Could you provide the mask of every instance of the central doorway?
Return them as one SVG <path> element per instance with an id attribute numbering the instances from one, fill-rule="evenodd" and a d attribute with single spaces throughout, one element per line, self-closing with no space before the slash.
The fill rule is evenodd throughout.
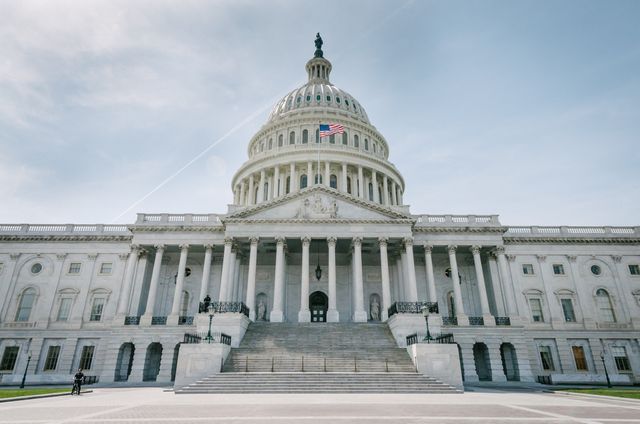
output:
<path id="1" fill-rule="evenodd" d="M 311 315 L 311 322 L 326 322 L 326 318 L 328 307 L 328 298 L 324 293 L 320 291 L 316 291 L 311 294 L 309 298 L 309 302 Z"/>

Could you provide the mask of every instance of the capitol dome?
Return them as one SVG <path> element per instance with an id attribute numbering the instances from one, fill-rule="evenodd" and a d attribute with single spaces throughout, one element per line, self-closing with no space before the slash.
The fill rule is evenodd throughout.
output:
<path id="1" fill-rule="evenodd" d="M 314 56 L 306 63 L 307 83 L 285 95 L 274 107 L 266 122 L 249 142 L 247 151 L 249 159 L 242 165 L 233 178 L 234 206 L 248 207 L 268 202 L 277 198 L 298 192 L 314 185 L 322 185 L 362 201 L 376 203 L 380 206 L 403 209 L 404 179 L 394 165 L 388 161 L 389 147 L 386 140 L 371 123 L 364 108 L 353 96 L 332 84 L 329 79 L 332 69 L 332 63 L 324 57 L 321 38 L 317 36 Z M 321 139 L 318 127 L 323 124 L 336 124 L 344 130 Z"/>

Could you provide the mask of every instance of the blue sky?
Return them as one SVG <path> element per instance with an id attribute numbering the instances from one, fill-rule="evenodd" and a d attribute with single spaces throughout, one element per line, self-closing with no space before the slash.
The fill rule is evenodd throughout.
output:
<path id="1" fill-rule="evenodd" d="M 390 158 L 403 174 L 407 185 L 405 199 L 414 214 L 500 214 L 502 223 L 516 225 L 640 225 L 640 2 L 636 1 L 310 1 L 0 1 L 0 222 L 56 223 L 133 222 L 136 212 L 224 213 L 232 198 L 230 182 L 234 172 L 247 159 L 246 145 L 278 98 L 305 81 L 304 63 L 312 56 L 315 32 L 323 34 L 325 56 L 333 62 L 332 82 L 356 97 L 390 145 Z M 174 177 L 168 178 L 225 135 L 229 135 Z M 168 182 L 145 198 L 167 178 Z"/>

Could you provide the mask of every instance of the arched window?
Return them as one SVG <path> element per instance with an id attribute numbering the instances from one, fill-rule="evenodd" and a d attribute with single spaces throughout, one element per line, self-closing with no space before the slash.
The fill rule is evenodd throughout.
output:
<path id="1" fill-rule="evenodd" d="M 369 183 L 368 187 L 369 195 L 369 200 L 372 201 L 373 201 L 373 187 L 372 183 Z"/>
<path id="2" fill-rule="evenodd" d="M 315 184 L 322 184 L 322 175 L 316 174 L 315 177 Z"/>
<path id="3" fill-rule="evenodd" d="M 331 175 L 330 176 L 330 187 L 336 189 L 337 189 L 337 176 L 333 174 Z"/>
<path id="4" fill-rule="evenodd" d="M 353 194 L 352 193 L 351 178 L 349 177 L 347 177 L 347 191 L 349 194 Z"/>
<path id="5" fill-rule="evenodd" d="M 346 131 L 342 134 L 342 144 L 344 145 L 348 145 L 348 135 Z"/>
<path id="6" fill-rule="evenodd" d="M 596 292 L 596 296 L 597 304 L 603 322 L 616 322 L 616 318 L 610 296 L 606 290 L 602 289 L 598 289 Z"/>
<path id="7" fill-rule="evenodd" d="M 335 144 L 335 134 L 331 134 L 329 138 L 329 143 L 331 144 Z"/>
<path id="8" fill-rule="evenodd" d="M 373 143 L 373 152 L 376 153 L 377 153 L 377 148 L 376 143 Z"/>
<path id="9" fill-rule="evenodd" d="M 304 129 L 302 133 L 302 142 L 303 144 L 307 144 L 308 142 L 308 130 L 306 129 Z"/>
<path id="10" fill-rule="evenodd" d="M 278 146 L 281 147 L 283 146 L 283 136 L 284 135 L 280 134 L 278 140 Z"/>
<path id="11" fill-rule="evenodd" d="M 368 151 L 369 149 L 369 144 L 368 139 L 365 139 L 364 142 L 364 149 Z"/>
<path id="12" fill-rule="evenodd" d="M 187 291 L 183 291 L 181 305 L 180 312 L 180 316 L 186 316 L 188 315 L 189 301 L 189 294 Z"/>
<path id="13" fill-rule="evenodd" d="M 289 175 L 286 180 L 286 189 L 285 191 L 287 194 L 290 193 L 290 186 L 291 178 Z"/>
<path id="14" fill-rule="evenodd" d="M 315 136 L 315 141 L 316 143 L 320 143 L 319 129 L 316 129 Z"/>
<path id="15" fill-rule="evenodd" d="M 267 182 L 265 182 L 263 188 L 263 199 L 264 201 L 268 200 L 269 188 L 269 186 Z"/>
<path id="16" fill-rule="evenodd" d="M 302 174 L 300 177 L 300 189 L 306 188 L 307 186 L 307 176 L 306 174 Z"/>
<path id="17" fill-rule="evenodd" d="M 289 144 L 295 144 L 295 132 L 293 131 L 291 131 L 289 135 Z"/>
<path id="18" fill-rule="evenodd" d="M 259 150 L 261 152 L 265 151 L 264 150 L 264 143 L 262 143 L 264 142 L 260 143 Z"/>
<path id="19" fill-rule="evenodd" d="M 355 148 L 359 148 L 359 137 L 356 133 L 356 135 L 354 135 L 354 146 Z"/>
<path id="20" fill-rule="evenodd" d="M 270 151 L 273 147 L 273 141 L 271 137 L 268 142 L 268 148 Z"/>
<path id="21" fill-rule="evenodd" d="M 29 321 L 30 315 L 35 301 L 36 295 L 36 291 L 32 288 L 28 288 L 22 292 L 19 298 L 19 304 L 16 313 L 15 317 L 15 321 Z"/>

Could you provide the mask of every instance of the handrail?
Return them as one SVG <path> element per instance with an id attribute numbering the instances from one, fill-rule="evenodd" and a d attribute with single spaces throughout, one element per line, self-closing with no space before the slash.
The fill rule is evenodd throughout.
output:
<path id="1" fill-rule="evenodd" d="M 420 301 L 418 302 L 395 302 L 389 307 L 388 312 L 388 317 L 390 317 L 397 313 L 401 313 L 422 314 L 423 309 L 426 307 L 429 311 L 429 313 L 438 313 L 438 302 L 433 302 Z"/>
<path id="2" fill-rule="evenodd" d="M 220 332 L 200 332 L 196 333 L 185 333 L 184 336 L 183 343 L 188 344 L 201 344 L 208 343 L 206 344 L 217 343 L 231 345 L 231 336 Z"/>

